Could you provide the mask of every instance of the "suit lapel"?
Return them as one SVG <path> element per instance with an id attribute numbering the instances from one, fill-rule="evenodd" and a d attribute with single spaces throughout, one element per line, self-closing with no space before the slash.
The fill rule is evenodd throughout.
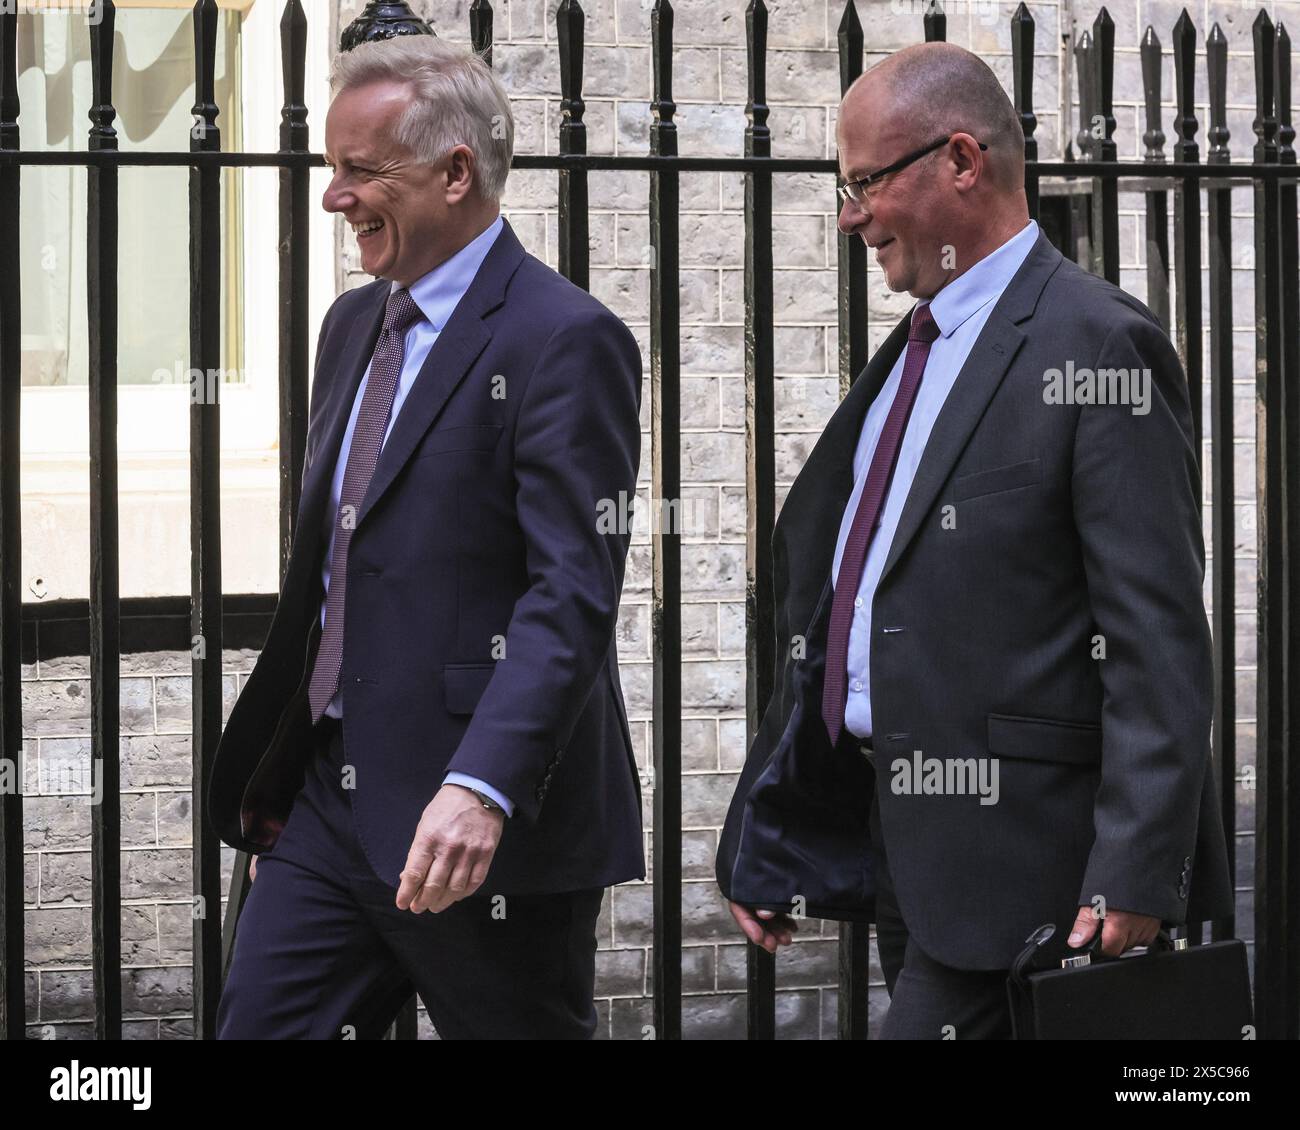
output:
<path id="1" fill-rule="evenodd" d="M 1048 279 L 1064 260 L 1041 230 L 1037 241 L 1003 293 L 969 355 L 934 426 L 906 502 L 881 578 L 887 575 L 917 531 L 1026 336 L 1017 325 L 1029 318 Z M 874 354 L 827 425 L 788 493 L 777 523 L 788 544 L 802 549 L 791 558 L 791 570 L 805 564 L 820 577 L 830 573 L 841 521 L 853 489 L 853 459 L 867 413 L 906 345 L 911 315 L 910 309 Z"/>
<path id="2" fill-rule="evenodd" d="M 919 528 L 979 420 L 1024 340 L 1024 333 L 995 308 L 974 344 L 934 424 L 912 483 L 880 578 L 882 582 Z"/>
<path id="3" fill-rule="evenodd" d="M 879 582 L 883 584 L 919 528 L 1027 336 L 1018 324 L 1030 318 L 1045 284 L 1064 259 L 1041 231 L 1036 242 L 999 299 L 976 340 L 934 424 L 905 503 Z"/>
<path id="4" fill-rule="evenodd" d="M 305 478 L 300 508 L 300 521 L 309 537 L 314 538 L 319 529 L 347 423 L 356 394 L 372 355 L 380 333 L 390 287 L 388 283 L 380 281 L 370 286 L 371 291 L 345 337 L 346 344 L 337 364 L 335 379 L 329 384 L 334 393 L 323 420 L 321 438 L 316 449 L 311 455 L 311 464 Z M 311 557 L 318 555 L 314 548 Z"/>
<path id="5" fill-rule="evenodd" d="M 475 276 L 435 342 L 412 385 L 382 452 L 355 521 L 358 527 L 391 484 L 493 335 L 482 317 L 504 303 L 506 286 L 527 253 L 506 221 Z"/>
<path id="6" fill-rule="evenodd" d="M 800 548 L 790 559 L 791 570 L 807 565 L 819 578 L 830 571 L 842 515 L 853 488 L 853 459 L 865 416 L 906 343 L 909 318 L 904 318 L 876 351 L 830 419 L 788 493 L 777 522 L 788 544 Z"/>
<path id="7" fill-rule="evenodd" d="M 508 281 L 526 253 L 507 220 L 504 225 L 467 290 L 435 342 L 407 396 L 380 455 L 375 472 L 356 519 L 357 526 L 389 486 L 490 339 L 492 334 L 481 317 L 501 304 Z M 322 435 L 304 482 L 300 516 L 311 536 L 319 528 L 350 413 L 380 334 L 390 286 L 383 281 L 376 283 L 346 335 L 346 345 L 337 365 L 333 397 L 322 423 Z"/>

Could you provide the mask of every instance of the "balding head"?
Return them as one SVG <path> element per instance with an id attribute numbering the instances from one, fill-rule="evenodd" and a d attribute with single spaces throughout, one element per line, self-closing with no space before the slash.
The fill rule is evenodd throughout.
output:
<path id="1" fill-rule="evenodd" d="M 852 183 L 904 160 L 929 146 L 931 151 L 896 171 L 854 189 L 856 202 L 844 202 L 839 219 L 840 231 L 858 235 L 875 249 L 890 288 L 927 298 L 1024 228 L 1029 221 L 1024 186 L 1024 135 L 1018 116 L 992 70 L 977 55 L 950 43 L 926 43 L 903 49 L 870 69 L 851 85 L 841 102 L 836 130 L 841 176 Z"/>
<path id="2" fill-rule="evenodd" d="M 914 45 L 896 52 L 864 73 L 845 94 L 840 113 L 853 114 L 863 110 L 896 123 L 914 149 L 947 134 L 966 131 L 989 147 L 986 157 L 993 178 L 1000 186 L 1014 190 L 1024 184 L 1024 136 L 1019 117 L 995 74 L 979 56 L 954 44 L 939 42 Z"/>

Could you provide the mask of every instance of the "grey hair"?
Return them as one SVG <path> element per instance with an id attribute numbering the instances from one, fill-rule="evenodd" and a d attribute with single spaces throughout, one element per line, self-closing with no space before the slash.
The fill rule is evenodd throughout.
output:
<path id="1" fill-rule="evenodd" d="M 434 36 L 416 35 L 365 43 L 334 56 L 329 79 L 332 94 L 377 82 L 397 82 L 410 88 L 412 98 L 393 129 L 394 140 L 411 151 L 422 163 L 433 164 L 458 144 L 466 145 L 475 155 L 475 181 L 482 199 L 500 200 L 513 155 L 514 123 L 506 90 L 481 56 L 466 48 Z"/>

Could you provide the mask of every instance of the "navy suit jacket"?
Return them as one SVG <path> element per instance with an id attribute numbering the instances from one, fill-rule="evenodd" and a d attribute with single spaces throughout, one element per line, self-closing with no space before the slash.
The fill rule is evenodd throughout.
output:
<path id="1" fill-rule="evenodd" d="M 540 893 L 603 886 L 645 876 L 639 782 L 618 674 L 614 636 L 629 539 L 628 525 L 601 519 L 635 492 L 640 450 L 641 355 L 633 334 L 605 306 L 526 252 L 507 221 L 437 340 L 399 413 L 358 513 L 349 551 L 341 678 L 345 750 L 356 771 L 351 800 L 358 838 L 377 876 L 396 889 L 420 815 L 452 769 L 480 777 L 515 801 L 481 894 Z M 354 396 L 378 338 L 390 284 L 382 280 L 339 296 L 324 318 L 317 349 L 301 503 L 286 578 L 268 638 L 226 727 L 209 780 L 209 817 L 226 844 L 257 854 L 273 845 L 290 812 L 312 746 L 307 687 L 320 635 L 321 565 L 330 482 Z"/>

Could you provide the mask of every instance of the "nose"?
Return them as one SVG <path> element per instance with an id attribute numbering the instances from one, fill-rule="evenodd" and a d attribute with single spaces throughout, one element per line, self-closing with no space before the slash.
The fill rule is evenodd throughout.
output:
<path id="1" fill-rule="evenodd" d="M 355 203 L 355 198 L 351 192 L 339 185 L 339 173 L 335 172 L 322 197 L 322 206 L 325 211 L 332 213 L 340 213 L 345 211 Z"/>
<path id="2" fill-rule="evenodd" d="M 840 232 L 847 235 L 852 234 L 860 227 L 869 222 L 871 213 L 866 212 L 850 200 L 843 200 L 837 220 L 837 227 Z"/>

